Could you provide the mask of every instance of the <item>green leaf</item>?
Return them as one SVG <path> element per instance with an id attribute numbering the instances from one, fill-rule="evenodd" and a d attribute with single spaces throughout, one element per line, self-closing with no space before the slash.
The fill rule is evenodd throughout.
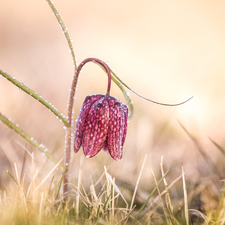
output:
<path id="1" fill-rule="evenodd" d="M 131 118 L 133 114 L 133 105 L 128 93 L 126 91 L 123 87 L 121 83 L 118 81 L 114 75 L 114 73 L 112 73 L 111 79 L 112 79 L 114 83 L 118 86 L 123 93 L 124 96 L 127 102 L 129 109 L 129 118 Z"/>
<path id="2" fill-rule="evenodd" d="M 140 94 L 133 89 L 131 88 L 125 83 L 111 70 L 111 72 L 114 76 L 116 80 L 117 78 L 117 81 L 131 91 L 138 96 L 146 100 L 156 104 L 167 106 L 178 106 L 183 104 L 189 101 L 193 98 L 193 96 L 182 102 L 173 104 L 167 103 L 163 103 L 152 100 Z"/>
<path id="3" fill-rule="evenodd" d="M 11 173 L 7 170 L 6 172 L 7 172 L 17 185 L 18 186 L 19 186 L 17 181 Z"/>
<path id="4" fill-rule="evenodd" d="M 35 147 L 48 159 L 55 165 L 58 163 L 57 161 L 48 151 L 42 144 L 38 144 L 36 140 L 33 138 L 32 138 L 27 134 L 23 131 L 16 125 L 7 118 L 0 113 L 0 120 L 6 125 L 25 139 Z M 62 173 L 64 170 L 63 166 L 59 165 L 59 169 L 60 169 Z"/>
<path id="5" fill-rule="evenodd" d="M 225 150 L 219 145 L 210 138 L 209 138 L 214 145 L 219 149 L 224 156 L 225 156 Z"/>
<path id="6" fill-rule="evenodd" d="M 26 86 L 22 83 L 17 80 L 16 79 L 5 72 L 1 70 L 0 69 L 0 74 L 16 86 L 32 97 L 37 100 L 47 108 L 59 118 L 66 127 L 70 126 L 68 121 L 66 119 L 64 115 L 58 112 L 58 110 L 39 95 L 35 92 Z"/>
<path id="7" fill-rule="evenodd" d="M 53 4 L 50 0 L 46 0 L 52 10 L 58 21 L 61 28 L 62 29 L 65 36 L 70 49 L 75 70 L 77 69 L 76 61 L 75 56 L 73 49 L 72 42 L 67 31 L 67 29 L 60 15 L 56 9 Z"/>
<path id="8" fill-rule="evenodd" d="M 129 113 L 128 117 L 131 118 L 133 114 L 133 105 L 128 93 L 127 93 L 122 84 L 114 72 L 110 69 L 111 74 L 111 78 L 113 81 L 120 89 L 123 93 L 128 105 L 129 109 Z M 99 64 L 98 65 L 104 70 L 107 74 L 107 72 L 103 66 Z"/>
<path id="9" fill-rule="evenodd" d="M 143 210 L 147 204 L 149 200 L 157 189 L 159 185 L 168 173 L 170 170 L 170 168 L 160 180 L 155 187 L 148 197 L 144 204 L 143 204 L 141 208 L 134 218 L 132 225 L 133 224 L 134 224 L 137 219 L 138 218 L 140 214 Z"/>

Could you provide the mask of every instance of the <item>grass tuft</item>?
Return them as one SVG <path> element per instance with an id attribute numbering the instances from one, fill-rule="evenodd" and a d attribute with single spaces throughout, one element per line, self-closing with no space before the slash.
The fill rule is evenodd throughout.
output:
<path id="1" fill-rule="evenodd" d="M 84 187 L 80 177 L 79 186 L 70 183 L 70 191 L 68 195 L 69 202 L 63 203 L 62 182 L 66 169 L 60 178 L 58 172 L 54 168 L 46 175 L 39 173 L 25 182 L 24 177 L 29 177 L 28 171 L 24 171 L 21 177 L 23 167 L 20 172 L 17 164 L 14 164 L 14 170 L 9 174 L 12 179 L 10 180 L 11 188 L 0 191 L 0 224 L 38 224 L 44 224 L 48 225 L 55 224 L 113 224 L 117 225 L 132 224 L 224 224 L 225 219 L 224 208 L 225 185 L 221 186 L 220 196 L 217 199 L 217 206 L 206 211 L 200 208 L 191 208 L 191 203 L 196 196 L 201 195 L 209 196 L 214 184 L 210 181 L 197 185 L 189 192 L 187 188 L 185 179 L 183 166 L 181 166 L 181 174 L 175 179 L 168 183 L 167 180 L 171 178 L 168 173 L 174 169 L 170 169 L 164 174 L 163 167 L 163 158 L 161 159 L 160 170 L 162 175 L 158 183 L 156 175 L 152 172 L 155 182 L 155 187 L 151 190 L 143 203 L 139 202 L 138 198 L 135 198 L 138 188 L 138 184 L 144 170 L 145 158 L 132 194 L 127 196 L 122 195 L 128 190 L 116 183 L 116 179 L 109 174 L 105 166 L 102 170 L 104 173 L 89 186 Z M 173 195 L 174 191 L 178 193 L 183 191 L 183 195 L 179 200 Z M 37 165 L 33 165 L 34 172 Z M 82 170 L 82 159 L 80 169 Z M 179 181 L 183 184 L 179 186 Z"/>

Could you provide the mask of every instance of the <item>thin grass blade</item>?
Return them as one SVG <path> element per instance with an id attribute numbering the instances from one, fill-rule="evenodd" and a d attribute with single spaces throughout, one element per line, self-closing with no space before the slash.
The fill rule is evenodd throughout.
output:
<path id="1" fill-rule="evenodd" d="M 218 223 L 220 218 L 221 210 L 223 206 L 225 194 L 225 182 L 224 182 L 220 196 L 219 201 L 218 207 L 217 207 L 215 219 L 216 220 L 216 224 L 220 224 Z"/>
<path id="2" fill-rule="evenodd" d="M 193 142 L 198 150 L 199 152 L 202 156 L 206 162 L 213 171 L 216 174 L 220 174 L 219 169 L 218 170 L 217 166 L 212 159 L 211 156 L 206 153 L 198 141 L 179 121 L 178 122 L 183 129 Z"/>
<path id="3" fill-rule="evenodd" d="M 121 196 L 125 203 L 128 204 L 126 200 L 119 189 L 115 183 L 113 183 L 113 179 L 112 179 L 111 175 L 106 172 L 106 174 L 107 178 L 114 187 L 114 189 L 119 195 L 120 196 Z"/>
<path id="4" fill-rule="evenodd" d="M 58 166 L 61 162 L 63 159 L 63 157 L 53 168 L 46 176 L 34 190 L 32 193 L 32 194 L 39 189 L 39 188 L 47 179 L 53 172 Z"/>
<path id="5" fill-rule="evenodd" d="M 182 175 L 183 185 L 184 199 L 184 208 L 186 223 L 186 225 L 189 225 L 189 221 L 188 206 L 187 193 L 185 181 L 184 169 L 182 165 L 182 171 L 183 177 Z"/>
<path id="6" fill-rule="evenodd" d="M 19 186 L 18 182 L 17 181 L 11 173 L 7 170 L 6 172 L 7 172 L 17 185 Z"/>
<path id="7" fill-rule="evenodd" d="M 224 156 L 225 156 L 225 150 L 218 144 L 210 138 L 209 138 L 212 143 L 219 149 Z"/>
<path id="8" fill-rule="evenodd" d="M 73 64 L 76 71 L 77 68 L 76 61 L 74 52 L 71 39 L 70 38 L 66 27 L 62 19 L 62 18 L 56 9 L 52 2 L 53 1 L 47 0 L 46 0 L 52 10 L 58 21 L 61 28 L 62 29 L 65 36 L 68 44 L 69 46 L 70 52 L 72 56 Z"/>
<path id="9" fill-rule="evenodd" d="M 134 218 L 133 222 L 131 223 L 134 224 L 137 219 L 147 204 L 149 200 L 157 189 L 159 185 L 163 180 L 170 170 L 170 168 L 160 180 L 155 187 L 148 197 L 147 199 L 139 211 Z"/>
<path id="10" fill-rule="evenodd" d="M 57 191 L 56 200 L 58 198 L 61 187 L 65 174 L 68 168 L 68 164 L 67 164 L 62 176 L 61 180 L 59 180 L 61 181 L 57 183 L 55 188 L 54 189 L 59 185 L 58 192 Z"/>
<path id="11" fill-rule="evenodd" d="M 0 120 L 6 125 L 25 139 L 35 147 L 39 150 L 40 150 L 43 155 L 47 158 L 55 165 L 58 163 L 56 159 L 49 153 L 47 149 L 43 147 L 43 145 L 37 143 L 37 141 L 33 138 L 32 138 L 18 127 L 18 126 L 11 121 L 0 113 Z M 64 169 L 59 163 L 58 167 L 63 173 Z"/>
<path id="12" fill-rule="evenodd" d="M 130 211 L 133 207 L 133 205 L 137 190 L 140 179 L 145 165 L 147 158 L 148 155 L 146 154 L 142 164 L 141 170 L 139 174 L 138 179 L 136 183 L 135 189 L 133 195 L 130 207 Z"/>
<path id="13" fill-rule="evenodd" d="M 26 93 L 38 101 L 47 108 L 54 114 L 55 114 L 58 119 L 59 117 L 59 119 L 64 125 L 68 127 L 69 125 L 68 121 L 67 120 L 63 114 L 59 112 L 58 111 L 54 106 L 49 103 L 38 94 L 22 83 L 17 80 L 16 79 L 5 72 L 1 70 L 0 71 L 0 75 L 1 75 L 11 82 L 13 84 Z"/>

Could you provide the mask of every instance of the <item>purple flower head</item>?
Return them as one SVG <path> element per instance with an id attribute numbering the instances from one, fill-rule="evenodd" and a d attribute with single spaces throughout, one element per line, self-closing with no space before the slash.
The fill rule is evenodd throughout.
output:
<path id="1" fill-rule="evenodd" d="M 74 147 L 74 151 L 78 152 L 81 146 L 82 146 L 84 153 L 86 157 L 92 157 L 96 155 L 102 148 L 110 153 L 111 157 L 116 160 L 122 160 L 122 153 L 123 145 L 125 140 L 127 129 L 127 124 L 128 110 L 127 106 L 120 101 L 113 97 L 106 95 L 91 95 L 86 97 L 84 102 L 77 122 L 75 134 Z"/>

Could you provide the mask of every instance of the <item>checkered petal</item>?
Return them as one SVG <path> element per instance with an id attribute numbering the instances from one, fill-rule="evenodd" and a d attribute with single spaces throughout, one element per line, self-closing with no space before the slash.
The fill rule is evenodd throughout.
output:
<path id="1" fill-rule="evenodd" d="M 82 144 L 83 133 L 85 129 L 84 123 L 85 125 L 86 118 L 90 110 L 92 105 L 98 100 L 103 97 L 105 96 L 103 95 L 90 95 L 85 98 L 84 102 L 80 111 L 80 116 L 79 114 L 78 120 L 76 126 L 75 134 L 74 145 L 74 151 L 77 152 L 78 152 Z"/>
<path id="2" fill-rule="evenodd" d="M 116 99 L 116 98 L 110 96 L 106 99 L 108 100 L 109 108 L 109 123 L 107 141 L 107 147 L 105 144 L 104 148 L 106 149 L 107 148 L 112 158 L 116 160 L 121 160 L 122 158 L 122 153 L 123 145 L 125 140 L 127 127 L 127 119 L 128 111 L 126 106 L 121 102 Z"/>
<path id="3" fill-rule="evenodd" d="M 107 137 L 109 120 L 109 106 L 105 96 L 99 99 L 92 105 L 90 110 L 86 118 L 84 126 L 84 130 L 82 142 L 83 150 L 86 157 L 92 157 L 96 155 L 103 147 L 105 141 Z"/>

